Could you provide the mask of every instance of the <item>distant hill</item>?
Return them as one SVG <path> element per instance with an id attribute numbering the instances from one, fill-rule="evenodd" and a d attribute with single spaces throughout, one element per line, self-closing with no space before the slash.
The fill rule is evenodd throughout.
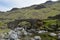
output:
<path id="1" fill-rule="evenodd" d="M 51 16 L 59 15 L 60 13 L 60 1 L 55 2 L 51 1 L 47 1 L 47 2 L 37 5 L 33 5 L 29 7 L 21 8 L 13 8 L 9 11 L 5 12 L 0 12 L 0 21 L 9 22 L 7 21 L 12 21 L 16 19 L 46 19 Z"/>

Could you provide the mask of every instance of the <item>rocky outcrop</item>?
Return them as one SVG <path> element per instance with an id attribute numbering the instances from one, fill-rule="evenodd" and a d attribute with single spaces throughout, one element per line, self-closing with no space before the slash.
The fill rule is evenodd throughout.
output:
<path id="1" fill-rule="evenodd" d="M 46 8 L 46 6 L 45 6 L 41 4 L 42 5 L 35 5 L 37 6 L 33 9 L 39 9 Z"/>
<path id="2" fill-rule="evenodd" d="M 19 10 L 19 8 L 13 8 L 9 11 L 12 11 Z"/>

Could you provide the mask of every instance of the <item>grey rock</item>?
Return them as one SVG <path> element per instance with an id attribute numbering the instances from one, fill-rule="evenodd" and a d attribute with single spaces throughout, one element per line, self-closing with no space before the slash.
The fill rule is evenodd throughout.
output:
<path id="1" fill-rule="evenodd" d="M 34 40 L 41 40 L 41 37 L 40 36 L 36 36 L 35 35 Z"/>
<path id="2" fill-rule="evenodd" d="M 48 34 L 51 36 L 57 36 L 57 34 L 53 33 Z"/>
<path id="3" fill-rule="evenodd" d="M 37 32 L 40 33 L 45 33 L 49 31 L 41 30 Z"/>

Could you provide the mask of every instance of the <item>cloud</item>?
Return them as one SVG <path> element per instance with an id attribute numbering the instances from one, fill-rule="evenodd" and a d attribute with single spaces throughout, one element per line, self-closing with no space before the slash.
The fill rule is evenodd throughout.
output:
<path id="1" fill-rule="evenodd" d="M 2 6 L 0 6 L 0 11 L 5 11 L 10 9 Z"/>
<path id="2" fill-rule="evenodd" d="M 18 7 L 19 8 L 29 6 L 35 4 L 37 4 L 42 3 L 48 1 L 46 0 L 0 0 L 0 10 L 2 11 L 6 11 L 14 7 Z M 53 0 L 55 1 L 57 0 Z"/>

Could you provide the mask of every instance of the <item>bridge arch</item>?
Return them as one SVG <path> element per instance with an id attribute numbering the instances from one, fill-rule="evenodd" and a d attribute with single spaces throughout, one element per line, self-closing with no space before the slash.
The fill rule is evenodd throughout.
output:
<path id="1" fill-rule="evenodd" d="M 42 22 L 42 20 L 38 19 L 19 19 L 21 20 L 16 20 L 8 23 L 7 26 L 8 24 L 8 28 L 14 29 L 15 28 L 19 25 L 18 24 L 24 21 L 29 22 L 30 23 L 32 28 L 33 28 L 35 23 L 38 22 Z"/>

